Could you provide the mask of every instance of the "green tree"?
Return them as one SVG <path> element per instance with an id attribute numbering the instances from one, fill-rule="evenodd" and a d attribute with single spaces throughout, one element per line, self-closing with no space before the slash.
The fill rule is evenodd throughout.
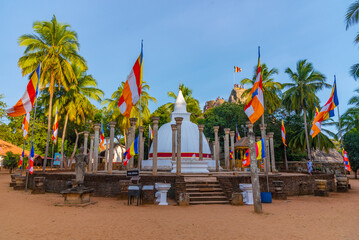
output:
<path id="1" fill-rule="evenodd" d="M 68 167 L 64 158 L 64 143 L 66 135 L 68 120 L 78 125 L 85 124 L 86 118 L 94 115 L 94 111 L 95 107 L 91 104 L 90 100 L 94 100 L 100 102 L 104 94 L 103 91 L 97 88 L 97 82 L 92 76 L 87 74 L 78 67 L 72 64 L 73 71 L 75 74 L 77 80 L 76 83 L 72 83 L 67 91 L 64 87 L 60 86 L 59 90 L 55 94 L 55 100 L 53 106 L 53 114 L 55 114 L 55 110 L 57 107 L 59 116 L 65 116 L 65 120 L 62 133 L 61 152 L 61 162 L 65 163 L 64 167 Z M 42 102 L 44 106 L 50 106 L 48 103 L 51 98 L 49 88 L 46 88 L 43 92 Z"/>
<path id="2" fill-rule="evenodd" d="M 68 90 L 71 83 L 76 83 L 76 77 L 70 64 L 74 64 L 82 70 L 87 70 L 85 59 L 78 54 L 79 48 L 77 33 L 70 29 L 70 25 L 58 22 L 54 14 L 52 21 L 38 21 L 34 22 L 33 27 L 35 34 L 25 34 L 20 37 L 18 41 L 20 46 L 25 46 L 26 48 L 23 56 L 19 59 L 18 64 L 22 70 L 22 74 L 24 75 L 32 73 L 38 66 L 41 62 L 41 70 L 40 87 L 43 88 L 47 85 L 50 97 L 49 101 L 48 116 L 47 137 L 45 155 L 44 166 L 43 171 L 45 171 L 51 128 L 52 103 L 53 99 L 55 85 L 62 87 L 66 90 Z"/>
<path id="3" fill-rule="evenodd" d="M 2 101 L 1 100 L 2 98 L 3 100 L 3 94 L 0 94 L 0 120 L 0 124 L 2 124 L 2 118 L 6 116 L 5 107 L 6 109 L 6 103 Z"/>
<path id="4" fill-rule="evenodd" d="M 354 106 L 347 109 L 347 111 L 342 115 L 340 119 L 342 130 L 344 133 L 348 132 L 353 129 L 359 130 L 359 95 L 355 95 L 349 100 L 349 104 Z M 354 91 L 359 94 L 359 88 Z"/>
<path id="5" fill-rule="evenodd" d="M 13 154 L 13 153 L 9 151 L 5 153 L 6 155 L 3 161 L 3 164 L 5 169 L 9 169 L 10 174 L 11 174 L 13 170 L 17 168 L 19 162 L 20 156 L 19 154 Z"/>
<path id="6" fill-rule="evenodd" d="M 310 150 L 310 146 L 308 134 L 307 113 L 308 110 L 314 110 L 314 106 L 319 103 L 319 99 L 316 95 L 316 92 L 324 87 L 330 87 L 330 85 L 325 82 L 325 76 L 319 72 L 315 71 L 311 63 L 307 62 L 307 60 L 298 60 L 296 67 L 296 72 L 294 72 L 288 67 L 285 71 L 288 75 L 292 83 L 283 84 L 284 87 L 289 88 L 284 92 L 283 101 L 283 105 L 290 111 L 294 111 L 297 113 L 303 112 L 305 132 L 306 143 L 307 147 L 307 154 L 309 160 L 311 157 Z"/>
<path id="7" fill-rule="evenodd" d="M 199 101 L 192 96 L 192 90 L 183 84 L 180 85 L 180 91 L 181 89 L 182 93 L 187 105 L 187 112 L 191 113 L 190 120 L 195 123 L 197 123 L 197 118 L 201 116 L 202 114 L 202 112 L 199 106 Z M 173 92 L 172 91 L 168 92 L 168 94 L 169 97 L 175 100 L 177 99 L 177 95 Z M 165 105 L 169 108 L 170 112 L 172 112 L 174 107 L 174 103 L 172 102 L 168 103 Z"/>
<path id="8" fill-rule="evenodd" d="M 123 88 L 126 82 L 122 82 L 116 91 L 112 94 L 110 99 L 108 98 L 104 100 L 102 104 L 107 106 L 108 114 L 112 116 L 112 121 L 116 121 L 118 126 L 121 130 L 121 133 L 124 137 L 126 144 L 127 140 L 126 135 L 127 130 L 130 126 L 129 118 L 123 116 L 120 111 L 118 105 L 119 100 L 122 94 Z M 155 103 L 158 101 L 154 97 L 150 96 L 148 92 L 150 89 L 149 85 L 144 81 L 142 83 L 141 100 L 136 103 L 131 112 L 130 117 L 134 117 L 138 118 L 140 110 L 141 108 L 141 121 L 148 121 L 151 115 L 148 105 L 150 101 Z M 139 123 L 138 120 L 137 123 L 137 127 Z M 141 102 L 141 107 L 140 105 Z"/>
<path id="9" fill-rule="evenodd" d="M 354 2 L 348 7 L 345 17 L 346 26 L 346 30 L 347 30 L 353 25 L 358 23 L 359 21 L 359 2 L 358 0 Z M 359 63 L 358 63 L 351 66 L 350 73 L 356 81 L 358 79 L 359 75 Z M 359 34 L 358 32 L 354 40 L 355 43 L 359 43 Z"/>
<path id="10" fill-rule="evenodd" d="M 355 178 L 357 178 L 357 171 L 359 168 L 359 131 L 358 131 L 355 129 L 353 129 L 353 130 L 345 134 L 343 139 L 344 149 L 346 150 L 351 166 L 352 171 L 355 173 Z"/>
<path id="11" fill-rule="evenodd" d="M 266 64 L 263 63 L 261 66 L 261 72 L 263 88 L 264 102 L 265 107 L 270 115 L 271 114 L 276 110 L 276 109 L 280 107 L 281 103 L 280 94 L 281 96 L 281 90 L 283 89 L 283 85 L 279 82 L 275 82 L 273 78 L 275 74 L 278 74 L 278 69 L 275 68 L 269 69 Z M 257 66 L 255 66 L 254 69 L 254 73 L 252 79 L 244 78 L 246 79 L 241 80 L 241 84 L 243 85 L 248 84 L 252 86 L 253 86 L 256 80 L 257 74 Z M 250 93 L 251 89 L 248 89 L 244 92 L 244 96 L 246 96 Z"/>

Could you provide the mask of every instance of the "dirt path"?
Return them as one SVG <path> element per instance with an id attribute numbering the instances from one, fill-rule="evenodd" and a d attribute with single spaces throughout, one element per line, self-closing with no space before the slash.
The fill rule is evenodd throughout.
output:
<path id="1" fill-rule="evenodd" d="M 84 208 L 64 207 L 55 207 L 54 204 L 64 201 L 60 194 L 32 195 L 23 191 L 15 191 L 8 187 L 10 176 L 2 172 L 0 176 L 0 240 L 15 239 L 154 239 L 249 239 L 351 239 L 359 239 L 358 225 L 359 221 L 359 180 L 351 180 L 352 188 L 349 193 L 331 193 L 329 198 L 309 196 L 291 197 L 286 201 L 275 201 L 271 204 L 263 205 L 264 214 L 260 215 L 254 214 L 252 206 L 211 205 L 189 206 L 190 207 L 144 205 L 139 207 L 133 206 L 128 207 L 125 201 L 120 201 L 113 198 L 91 198 L 99 203 Z"/>

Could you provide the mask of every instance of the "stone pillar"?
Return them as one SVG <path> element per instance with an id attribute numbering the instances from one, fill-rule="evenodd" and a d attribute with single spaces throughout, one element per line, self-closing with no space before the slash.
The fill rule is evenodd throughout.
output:
<path id="1" fill-rule="evenodd" d="M 176 132 L 177 128 L 176 124 L 171 124 L 172 134 L 172 160 L 173 162 L 176 161 Z"/>
<path id="2" fill-rule="evenodd" d="M 104 170 L 107 171 L 108 171 L 109 159 L 109 143 L 110 139 L 111 138 L 107 137 L 105 139 L 106 146 L 105 157 L 104 165 L 105 163 Z"/>
<path id="3" fill-rule="evenodd" d="M 139 126 L 139 150 L 138 161 L 138 165 L 137 167 L 139 171 L 141 170 L 142 162 L 142 161 L 144 157 L 144 140 L 143 136 L 144 130 L 145 128 L 141 126 L 140 128 Z"/>
<path id="4" fill-rule="evenodd" d="M 268 157 L 266 157 L 266 161 L 265 164 L 266 162 L 265 169 L 267 175 L 270 170 L 271 170 L 270 163 L 270 156 L 269 152 L 270 154 L 269 147 L 269 138 L 267 134 L 266 139 L 266 153 L 268 153 Z"/>
<path id="5" fill-rule="evenodd" d="M 88 131 L 84 131 L 84 150 L 83 154 L 87 155 L 87 151 L 88 141 L 89 132 Z"/>
<path id="6" fill-rule="evenodd" d="M 131 146 L 135 139 L 135 130 L 136 126 L 137 118 L 130 118 L 130 125 L 131 125 L 130 129 L 130 133 L 129 133 L 131 140 L 128 145 Z M 134 167 L 134 157 L 131 157 L 129 161 L 128 167 L 130 168 L 128 169 L 133 169 Z"/>
<path id="7" fill-rule="evenodd" d="M 97 173 L 98 167 L 98 158 L 99 142 L 99 130 L 101 125 L 99 123 L 95 123 L 97 124 L 94 124 L 94 130 L 95 134 L 94 139 L 94 160 L 93 173 Z"/>
<path id="8" fill-rule="evenodd" d="M 153 175 L 157 175 L 157 157 L 158 139 L 158 127 L 159 117 L 152 117 L 152 122 L 153 136 L 153 140 L 152 144 L 153 148 L 153 172 L 152 170 Z"/>
<path id="9" fill-rule="evenodd" d="M 93 152 L 94 138 L 94 134 L 91 134 L 90 137 L 90 145 L 89 160 L 88 172 L 91 172 L 93 168 Z"/>
<path id="10" fill-rule="evenodd" d="M 256 156 L 255 141 L 255 135 L 253 131 L 253 125 L 250 121 L 246 122 L 246 123 L 249 130 L 248 134 L 249 140 L 249 151 L 250 157 L 251 177 L 251 181 L 253 189 L 254 207 L 254 211 L 257 213 L 262 213 L 262 207 L 260 193 L 260 189 L 258 171 Z"/>
<path id="11" fill-rule="evenodd" d="M 233 156 L 231 160 L 230 158 L 231 164 L 231 169 L 234 169 L 235 167 L 235 156 L 234 145 L 234 141 L 235 133 L 234 131 L 230 131 L 230 138 L 231 146 L 232 156 Z"/>
<path id="12" fill-rule="evenodd" d="M 270 145 L 271 159 L 271 166 L 272 172 L 275 172 L 275 162 L 274 147 L 274 139 L 273 141 L 274 133 L 272 132 L 270 132 L 268 133 Z"/>
<path id="13" fill-rule="evenodd" d="M 216 142 L 214 141 L 212 142 L 213 146 L 213 154 L 212 159 L 214 160 L 218 159 L 216 157 Z"/>
<path id="14" fill-rule="evenodd" d="M 265 167 L 268 166 L 270 161 L 269 152 L 267 150 L 267 142 L 265 141 L 265 158 L 263 160 L 264 166 L 264 170 L 267 175 L 269 168 Z M 267 124 L 263 124 L 264 120 L 262 116 L 262 124 L 260 124 L 261 136 L 261 138 L 265 140 L 266 139 L 266 132 Z"/>
<path id="15" fill-rule="evenodd" d="M 112 121 L 110 123 L 109 121 L 110 129 L 110 145 L 109 156 L 109 160 L 108 173 L 111 174 L 112 174 L 112 170 L 114 154 L 114 130 L 116 123 L 117 122 Z"/>
<path id="16" fill-rule="evenodd" d="M 224 141 L 225 161 L 225 168 L 228 169 L 230 168 L 229 157 L 229 138 L 230 128 L 225 128 L 224 131 L 225 132 Z"/>
<path id="17" fill-rule="evenodd" d="M 214 129 L 215 139 L 215 154 L 216 168 L 216 172 L 219 172 L 219 143 L 218 134 L 219 126 L 214 126 L 213 129 Z"/>
<path id="18" fill-rule="evenodd" d="M 175 118 L 177 129 L 177 156 L 176 169 L 176 173 L 178 177 L 181 173 L 181 126 L 183 119 L 182 117 L 177 117 Z"/>
<path id="19" fill-rule="evenodd" d="M 203 134 L 204 126 L 203 124 L 199 124 L 198 126 L 199 132 L 199 159 L 200 161 L 203 160 Z"/>

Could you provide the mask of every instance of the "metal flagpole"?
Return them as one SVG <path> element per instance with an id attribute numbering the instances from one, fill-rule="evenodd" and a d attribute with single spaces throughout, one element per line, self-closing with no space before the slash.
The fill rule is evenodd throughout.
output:
<path id="1" fill-rule="evenodd" d="M 22 175 L 24 163 L 24 156 L 26 155 L 22 154 L 24 155 L 23 158 L 21 167 L 20 172 L 21 177 Z M 23 152 L 24 154 L 25 149 L 26 139 L 24 139 Z"/>
<path id="2" fill-rule="evenodd" d="M 36 116 L 37 104 L 38 100 L 37 102 L 37 97 L 36 95 L 35 104 L 34 108 L 35 108 L 33 116 L 33 124 L 32 128 L 31 143 L 31 148 L 33 147 L 33 137 L 35 121 Z M 29 173 L 29 169 L 30 163 L 28 163 L 28 167 L 26 173 L 26 177 L 25 192 L 27 192 L 28 181 Z M 30 156 L 28 157 L 28 161 L 30 161 Z M 31 156 L 31 149 L 30 150 L 30 154 Z"/>
<path id="3" fill-rule="evenodd" d="M 342 136 L 341 125 L 340 118 L 339 103 L 337 107 L 336 105 L 338 113 L 338 122 L 339 126 L 340 140 L 342 149 L 344 149 Z M 345 169 L 345 165 L 344 168 L 344 172 L 346 177 L 347 175 L 346 171 L 348 170 Z M 336 77 L 334 74 L 334 78 L 336 84 Z M 343 161 L 344 165 L 346 164 Z"/>
<path id="4" fill-rule="evenodd" d="M 139 101 L 140 101 L 139 106 L 139 132 L 140 134 L 141 120 L 141 115 L 142 107 L 141 103 L 142 87 L 142 82 L 140 82 L 141 93 L 140 92 Z M 139 160 L 140 161 L 141 161 L 140 157 L 141 145 L 142 139 L 139 138 L 138 145 L 138 165 L 136 166 L 140 166 Z M 140 68 L 142 68 L 143 56 L 143 40 L 141 40 L 141 64 Z M 142 69 L 140 69 L 140 81 L 143 79 L 141 79 L 142 75 Z M 134 139 L 135 141 L 135 137 L 134 135 Z M 137 170 L 140 171 L 140 169 Z M 134 134 L 135 136 L 135 133 Z"/>

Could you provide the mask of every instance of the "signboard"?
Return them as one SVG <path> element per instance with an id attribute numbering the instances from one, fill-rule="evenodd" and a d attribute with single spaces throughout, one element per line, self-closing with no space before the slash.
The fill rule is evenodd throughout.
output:
<path id="1" fill-rule="evenodd" d="M 60 166 L 61 154 L 59 153 L 55 153 L 54 158 L 54 160 L 53 165 L 56 166 Z"/>
<path id="2" fill-rule="evenodd" d="M 126 173 L 127 177 L 138 176 L 139 176 L 139 170 L 135 169 L 133 170 L 128 170 Z"/>

